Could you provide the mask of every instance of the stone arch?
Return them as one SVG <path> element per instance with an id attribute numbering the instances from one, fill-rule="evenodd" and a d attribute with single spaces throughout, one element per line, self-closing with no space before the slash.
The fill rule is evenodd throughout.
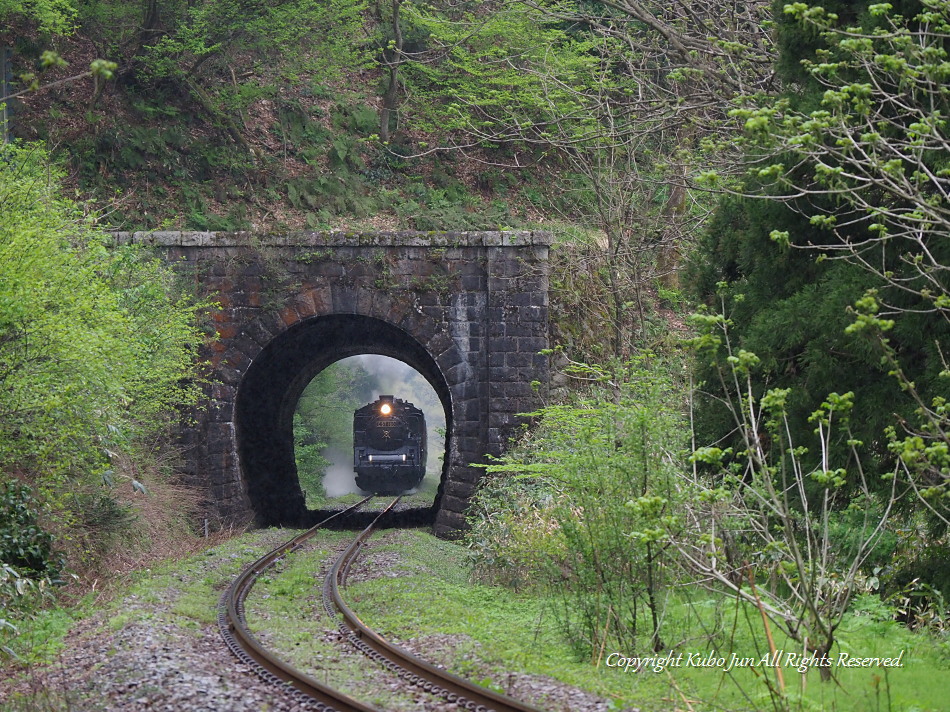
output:
<path id="1" fill-rule="evenodd" d="M 342 358 L 365 353 L 379 354 L 399 359 L 417 370 L 433 386 L 445 410 L 447 426 L 447 452 L 451 452 L 454 434 L 453 384 L 450 380 L 457 372 L 446 373 L 440 364 L 460 364 L 461 358 L 451 344 L 440 353 L 431 353 L 427 345 L 436 332 L 436 326 L 423 318 L 410 319 L 416 330 L 416 334 L 378 317 L 352 313 L 332 313 L 298 320 L 275 336 L 258 351 L 245 371 L 237 390 L 235 406 L 235 438 L 245 491 L 257 521 L 262 525 L 295 524 L 307 521 L 308 515 L 297 478 L 292 435 L 293 413 L 300 395 L 310 380 L 323 369 Z M 442 481 L 433 510 L 437 512 L 451 458 L 444 458 Z"/>
<path id="2" fill-rule="evenodd" d="M 548 252 L 553 236 L 542 232 L 225 233 L 155 232 L 116 234 L 116 241 L 146 245 L 178 268 L 218 308 L 212 315 L 216 332 L 204 351 L 209 362 L 206 405 L 189 415 L 179 430 L 183 477 L 207 492 L 209 511 L 222 523 L 306 523 L 315 513 L 306 512 L 293 467 L 291 415 L 296 399 L 309 377 L 350 350 L 400 357 L 425 375 L 439 394 L 451 423 L 442 480 L 435 505 L 433 533 L 455 538 L 467 527 L 465 513 L 483 471 L 475 464 L 500 453 L 526 420 L 520 415 L 537 409 L 548 381 Z M 256 454 L 247 444 L 255 437 L 263 450 Z"/>

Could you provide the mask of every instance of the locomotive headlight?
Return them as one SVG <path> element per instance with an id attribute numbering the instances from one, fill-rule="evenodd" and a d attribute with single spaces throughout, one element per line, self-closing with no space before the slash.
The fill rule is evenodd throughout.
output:
<path id="1" fill-rule="evenodd" d="M 389 415 L 391 413 L 392 409 L 391 405 L 387 403 L 383 403 L 381 406 L 380 410 L 381 414 L 385 415 Z"/>

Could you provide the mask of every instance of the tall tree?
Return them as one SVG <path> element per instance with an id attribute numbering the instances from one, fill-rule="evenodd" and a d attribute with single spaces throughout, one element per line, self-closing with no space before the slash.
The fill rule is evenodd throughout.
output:
<path id="1" fill-rule="evenodd" d="M 830 391 L 854 391 L 853 436 L 831 444 L 843 450 L 856 438 L 865 465 L 877 475 L 897 467 L 932 515 L 948 524 L 950 443 L 945 400 L 950 394 L 950 377 L 945 350 L 950 341 L 949 278 L 950 155 L 946 120 L 950 99 L 946 86 L 950 11 L 945 3 L 925 1 L 904 15 L 888 4 L 846 3 L 835 14 L 800 3 L 785 6 L 782 68 L 788 91 L 777 99 L 746 101 L 733 114 L 744 121 L 750 173 L 740 191 L 754 197 L 724 202 L 705 239 L 696 281 L 711 305 L 723 297 L 740 345 L 763 359 L 752 385 L 760 395 L 769 386 L 794 387 L 787 406 L 794 439 L 802 442 L 813 427 L 807 417 Z M 715 401 L 700 413 L 700 425 L 712 439 L 725 436 L 733 426 Z"/>
<path id="2" fill-rule="evenodd" d="M 569 218 L 591 230 L 585 272 L 597 276 L 593 295 L 586 304 L 611 334 L 610 353 L 625 358 L 644 331 L 645 294 L 656 278 L 676 267 L 675 251 L 705 218 L 704 200 L 688 188 L 685 175 L 696 168 L 700 146 L 710 133 L 727 130 L 729 99 L 742 92 L 769 91 L 771 39 L 766 28 L 767 3 L 709 3 L 573 2 L 569 1 L 505 3 L 492 11 L 455 17 L 414 9 L 414 21 L 427 27 L 430 45 L 441 45 L 444 61 L 407 65 L 404 70 L 419 95 L 428 98 L 429 125 L 449 132 L 449 142 L 431 150 L 459 150 L 486 161 L 514 168 L 545 161 Z"/>

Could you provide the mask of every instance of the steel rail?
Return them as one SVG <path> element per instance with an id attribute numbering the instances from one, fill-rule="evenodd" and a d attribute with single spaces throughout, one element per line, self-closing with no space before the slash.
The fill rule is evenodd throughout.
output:
<path id="1" fill-rule="evenodd" d="M 221 634 L 228 646 L 237 657 L 252 667 L 266 681 L 278 684 L 289 683 L 294 689 L 294 695 L 303 703 L 311 702 L 311 708 L 323 712 L 378 712 L 375 708 L 366 705 L 324 685 L 276 657 L 260 644 L 247 627 L 244 610 L 244 602 L 259 575 L 272 566 L 281 557 L 299 548 L 329 521 L 354 511 L 373 497 L 367 497 L 356 504 L 329 517 L 305 532 L 277 547 L 246 568 L 231 584 L 222 596 L 219 607 L 218 622 Z"/>
<path id="2" fill-rule="evenodd" d="M 333 615 L 329 600 L 340 611 L 346 623 L 340 626 L 341 633 L 368 656 L 376 660 L 409 683 L 459 706 L 463 709 L 479 712 L 542 712 L 538 708 L 475 684 L 437 667 L 390 642 L 363 623 L 351 608 L 343 601 L 339 585 L 344 584 L 351 565 L 376 528 L 376 522 L 397 502 L 398 498 L 363 531 L 337 560 L 327 575 L 324 584 L 324 604 L 329 614 Z"/>

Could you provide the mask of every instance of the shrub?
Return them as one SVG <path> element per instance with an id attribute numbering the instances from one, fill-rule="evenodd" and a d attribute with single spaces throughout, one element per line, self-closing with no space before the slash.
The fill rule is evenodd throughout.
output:
<path id="1" fill-rule="evenodd" d="M 8 480 L 0 483 L 0 563 L 15 570 L 15 578 L 41 579 L 45 577 L 57 582 L 64 564 L 63 557 L 53 549 L 53 536 L 39 525 L 38 518 L 39 505 L 29 486 L 16 480 Z M 0 601 L 4 597 L 0 591 Z"/>
<path id="2" fill-rule="evenodd" d="M 573 371 L 593 384 L 563 405 L 548 406 L 531 415 L 541 419 L 538 427 L 518 449 L 487 468 L 490 473 L 507 473 L 514 483 L 489 482 L 477 495 L 470 543 L 482 570 L 493 570 L 491 576 L 506 583 L 520 582 L 523 574 L 538 573 L 541 585 L 550 587 L 563 628 L 579 651 L 596 657 L 610 642 L 625 650 L 664 649 L 661 630 L 667 587 L 673 573 L 668 554 L 671 532 L 676 531 L 679 494 L 674 479 L 682 464 L 678 455 L 686 441 L 686 431 L 675 409 L 675 390 L 652 357 L 642 357 L 609 370 L 578 365 Z"/>
<path id="3" fill-rule="evenodd" d="M 118 485 L 132 483 L 182 409 L 195 405 L 202 394 L 196 355 L 203 338 L 195 319 L 202 307 L 172 270 L 140 247 L 116 246 L 83 215 L 79 207 L 60 195 L 60 172 L 39 145 L 14 144 L 0 148 L 0 451 L 0 478 L 11 473 L 31 486 L 32 494 L 7 484 L 3 526 L 21 531 L 3 552 L 19 552 L 12 566 L 56 579 L 61 568 L 51 556 L 51 540 L 36 527 L 36 513 L 43 509 L 48 532 L 65 535 L 57 544 L 86 565 L 101 552 L 109 533 L 127 529 L 130 515 L 114 496 Z M 132 461 L 132 467 L 119 468 L 120 461 Z"/>

